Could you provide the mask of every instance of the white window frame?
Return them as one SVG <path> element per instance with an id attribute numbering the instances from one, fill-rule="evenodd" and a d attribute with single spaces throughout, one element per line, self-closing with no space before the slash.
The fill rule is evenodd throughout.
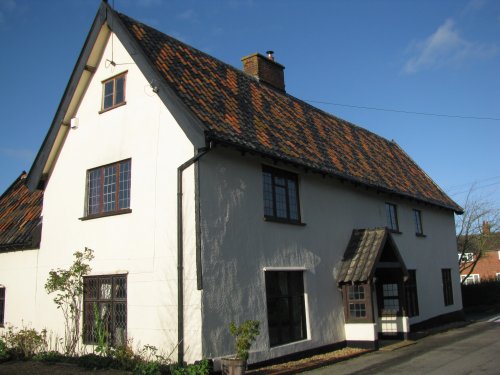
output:
<path id="1" fill-rule="evenodd" d="M 467 252 L 463 254 L 464 255 L 458 254 L 458 255 L 460 262 L 463 263 L 473 262 L 474 260 L 474 253 Z"/>
<path id="2" fill-rule="evenodd" d="M 469 276 L 465 275 L 460 275 L 460 277 L 461 283 L 465 278 L 466 280 L 462 283 L 465 285 L 476 284 L 480 283 L 480 275 L 478 274 L 470 274 Z"/>

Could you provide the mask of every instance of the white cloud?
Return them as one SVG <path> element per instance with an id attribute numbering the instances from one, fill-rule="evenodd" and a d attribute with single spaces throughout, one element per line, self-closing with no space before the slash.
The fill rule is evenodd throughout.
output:
<path id="1" fill-rule="evenodd" d="M 500 51 L 496 45 L 470 41 L 465 39 L 460 35 L 453 19 L 447 19 L 433 34 L 423 41 L 414 43 L 409 47 L 409 51 L 412 56 L 407 60 L 403 68 L 404 73 L 413 74 L 426 69 L 438 69 L 443 67 L 456 66 L 467 60 L 474 59 L 491 57 Z"/>

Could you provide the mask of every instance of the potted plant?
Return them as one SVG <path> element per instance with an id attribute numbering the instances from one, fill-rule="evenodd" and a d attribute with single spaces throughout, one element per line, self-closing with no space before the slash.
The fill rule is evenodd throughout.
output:
<path id="1" fill-rule="evenodd" d="M 236 355 L 234 358 L 228 358 L 222 359 L 222 373 L 225 375 L 242 375 L 245 373 L 250 347 L 260 333 L 259 328 L 260 323 L 257 321 L 251 320 L 247 320 L 237 327 L 234 322 L 231 322 L 229 328 L 230 332 L 235 339 Z"/>

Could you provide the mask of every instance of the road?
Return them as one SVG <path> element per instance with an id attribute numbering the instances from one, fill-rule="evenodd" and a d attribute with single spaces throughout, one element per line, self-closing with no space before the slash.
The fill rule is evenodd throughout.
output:
<path id="1" fill-rule="evenodd" d="M 418 340 L 415 344 L 392 351 L 377 351 L 354 359 L 304 373 L 310 375 L 325 375 L 329 374 L 342 375 L 354 374 L 359 375 L 375 375 L 379 374 L 390 375 L 424 374 L 429 375 L 463 375 L 467 374 L 494 375 L 500 374 L 500 315 L 483 321 L 471 324 L 467 326 L 431 336 Z"/>

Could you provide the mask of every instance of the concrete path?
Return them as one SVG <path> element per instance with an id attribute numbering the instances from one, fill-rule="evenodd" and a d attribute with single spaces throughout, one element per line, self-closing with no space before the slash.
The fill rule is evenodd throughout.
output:
<path id="1" fill-rule="evenodd" d="M 354 359 L 304 373 L 312 375 L 324 375 L 328 374 L 343 375 L 353 374 L 360 375 L 375 375 L 379 374 L 390 375 L 424 374 L 435 375 L 456 375 L 469 374 L 496 375 L 500 374 L 500 316 L 492 316 L 485 320 L 445 332 L 430 336 L 417 341 L 412 345 L 404 346 L 395 350 L 384 350 L 368 354 Z"/>

